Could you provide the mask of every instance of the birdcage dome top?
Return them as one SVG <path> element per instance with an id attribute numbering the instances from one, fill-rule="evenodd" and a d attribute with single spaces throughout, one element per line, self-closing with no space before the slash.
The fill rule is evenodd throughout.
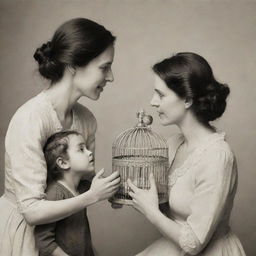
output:
<path id="1" fill-rule="evenodd" d="M 163 149 L 163 150 L 167 148 L 167 144 L 165 139 L 161 136 L 152 130 L 150 126 L 153 120 L 153 119 L 150 115 L 146 115 L 144 110 L 142 110 L 137 113 L 138 122 L 136 126 L 132 128 L 126 130 L 119 135 L 116 139 L 113 144 L 113 148 L 114 156 L 121 155 L 134 155 L 136 151 L 139 155 L 141 151 L 143 156 L 146 150 L 159 150 Z"/>

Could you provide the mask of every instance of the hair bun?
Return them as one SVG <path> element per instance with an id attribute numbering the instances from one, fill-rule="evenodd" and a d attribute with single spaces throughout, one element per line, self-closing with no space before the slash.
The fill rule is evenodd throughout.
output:
<path id="1" fill-rule="evenodd" d="M 64 68 L 64 64 L 59 62 L 53 58 L 53 53 L 52 44 L 50 41 L 45 44 L 44 44 L 39 48 L 36 51 L 34 55 L 34 59 L 38 62 L 39 66 L 39 72 L 44 78 L 49 79 L 53 82 L 57 81 L 62 75 L 63 73 Z"/>
<path id="2" fill-rule="evenodd" d="M 218 85 L 219 93 L 219 95 L 224 99 L 226 99 L 230 92 L 230 91 L 229 87 L 225 84 L 218 83 L 219 87 Z"/>
<path id="3" fill-rule="evenodd" d="M 212 121 L 218 118 L 224 113 L 226 106 L 226 99 L 230 92 L 228 85 L 220 83 L 213 79 L 212 83 L 207 86 L 206 94 L 205 95 L 198 98 L 197 104 L 198 106 L 196 111 L 203 120 L 207 122 Z"/>
<path id="4" fill-rule="evenodd" d="M 40 64 L 38 65 L 41 65 L 51 60 L 52 56 L 52 45 L 50 41 L 45 44 L 43 44 L 39 49 L 38 47 L 34 55 L 34 59 Z"/>

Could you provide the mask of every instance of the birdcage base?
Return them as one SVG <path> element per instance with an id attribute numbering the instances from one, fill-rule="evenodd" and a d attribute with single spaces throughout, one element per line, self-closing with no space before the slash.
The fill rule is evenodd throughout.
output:
<path id="1" fill-rule="evenodd" d="M 112 203 L 124 205 L 133 205 L 132 199 L 128 194 L 127 196 L 122 194 L 123 195 L 116 195 L 108 200 Z M 162 204 L 168 202 L 168 198 L 163 194 L 160 193 L 158 194 L 159 198 L 159 204 Z"/>

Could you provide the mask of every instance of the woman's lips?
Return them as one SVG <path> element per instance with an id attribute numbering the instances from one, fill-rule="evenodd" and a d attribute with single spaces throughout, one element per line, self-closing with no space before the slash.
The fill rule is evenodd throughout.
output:
<path id="1" fill-rule="evenodd" d="M 97 87 L 98 90 L 103 91 L 106 84 L 107 83 L 103 83 L 98 86 Z"/>

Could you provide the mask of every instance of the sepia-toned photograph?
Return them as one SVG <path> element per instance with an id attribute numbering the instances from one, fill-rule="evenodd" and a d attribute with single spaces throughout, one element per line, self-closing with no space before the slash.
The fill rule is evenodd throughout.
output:
<path id="1" fill-rule="evenodd" d="M 0 179 L 0 256 L 256 256 L 256 208 L 255 204 L 256 186 L 256 119 L 255 115 L 256 101 L 256 0 L 31 0 L 0 0 Z"/>

